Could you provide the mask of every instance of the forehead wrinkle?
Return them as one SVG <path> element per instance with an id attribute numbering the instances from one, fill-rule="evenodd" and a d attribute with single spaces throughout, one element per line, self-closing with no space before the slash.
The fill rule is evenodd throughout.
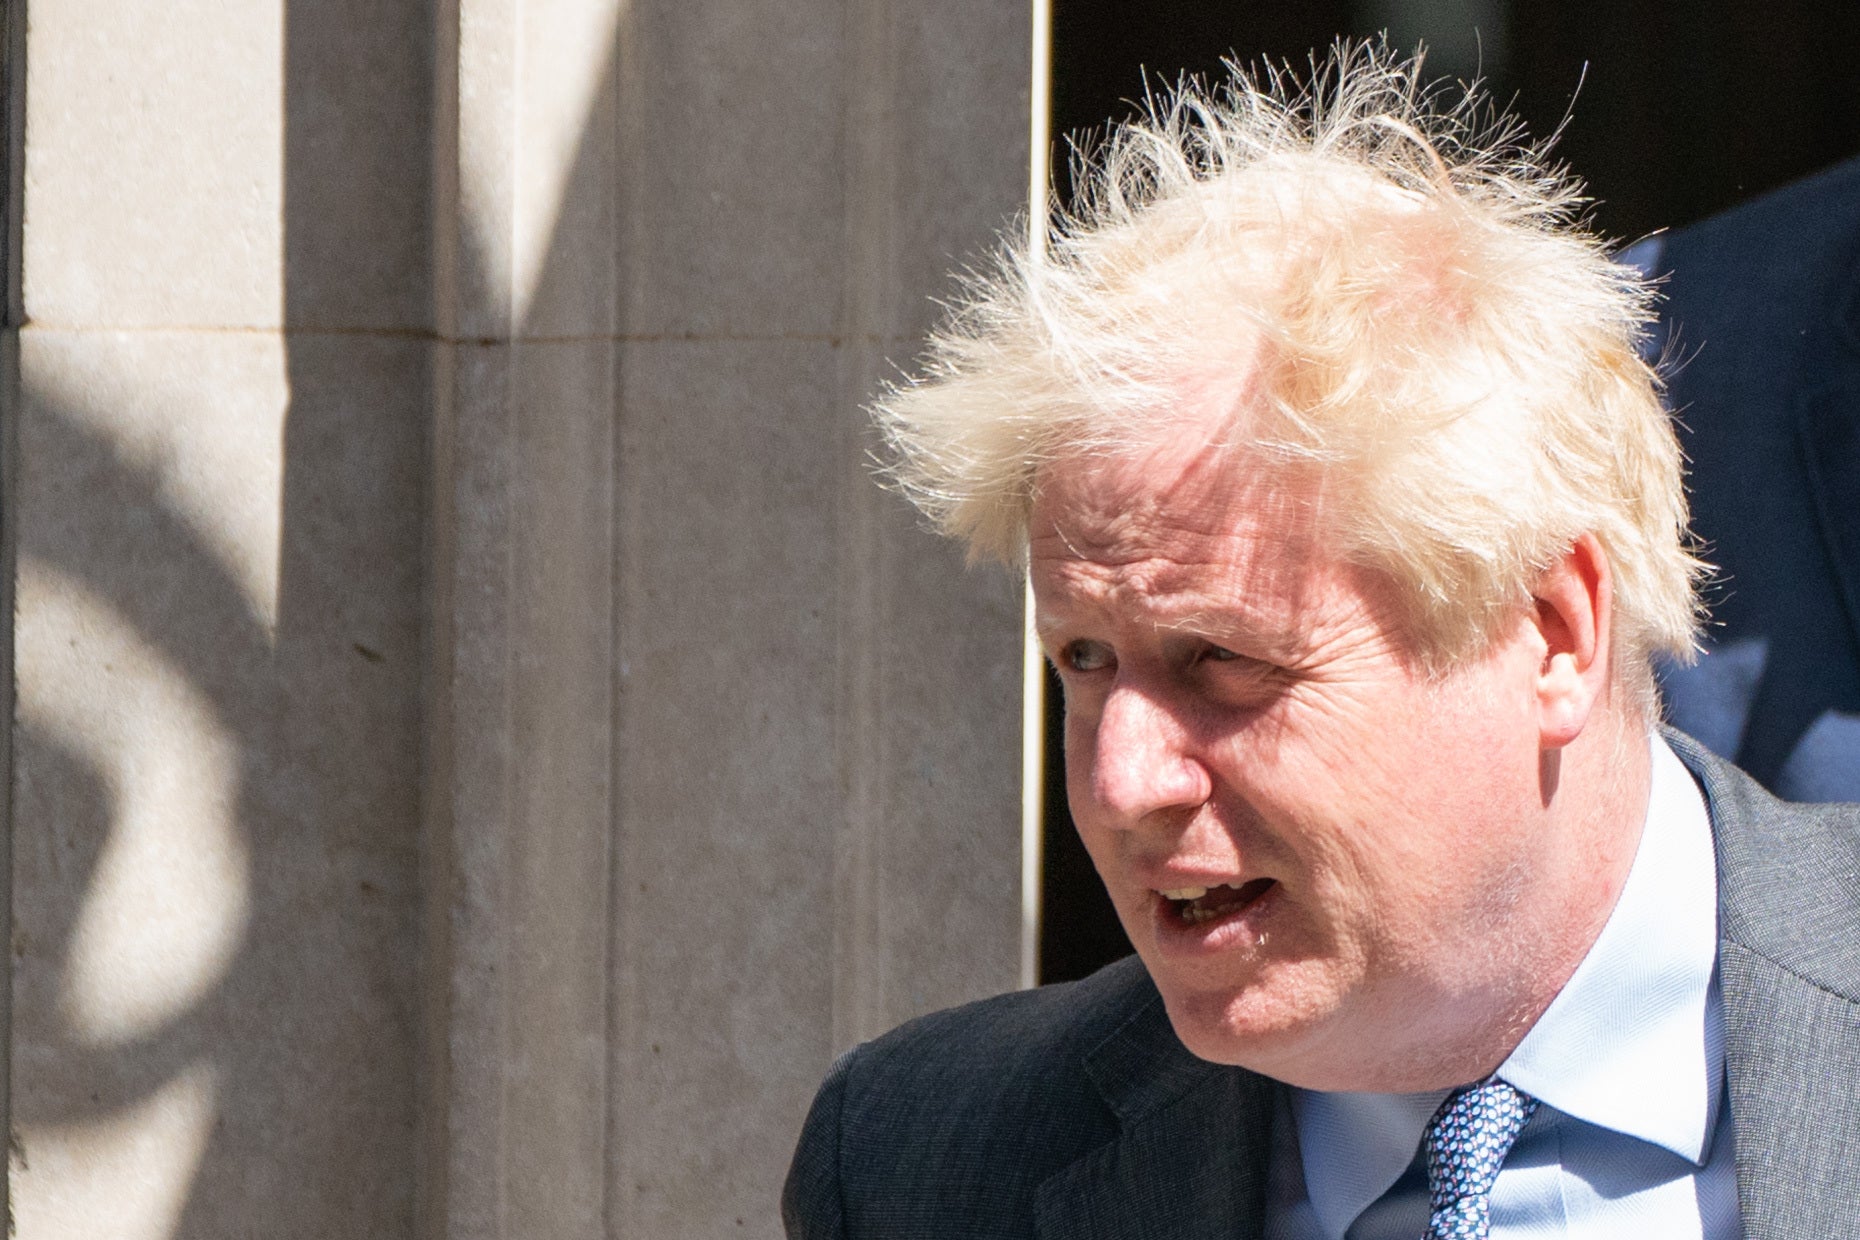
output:
<path id="1" fill-rule="evenodd" d="M 1143 625 L 1154 631 L 1208 630 L 1272 640 L 1294 637 L 1310 591 L 1318 584 L 1311 571 L 1325 562 L 1318 492 L 1290 484 L 1278 471 L 1255 469 L 1230 448 L 1187 437 L 1157 445 L 1152 451 L 1077 458 L 1049 466 L 1036 492 L 1028 546 L 1036 577 L 1037 626 L 1050 629 L 1055 613 L 1098 612 L 1121 624 Z M 1068 597 L 1038 598 L 1040 575 Z"/>
<path id="2" fill-rule="evenodd" d="M 1062 459 L 1043 467 L 1035 477 L 1032 508 L 1059 532 L 1069 549 L 1080 554 L 1110 551 L 1123 541 L 1139 542 L 1157 532 L 1215 537 L 1261 535 L 1301 548 L 1320 537 L 1326 488 L 1322 471 L 1302 471 L 1268 458 L 1223 434 L 1220 411 L 1204 411 L 1179 417 L 1146 448 L 1135 447 Z"/>
<path id="3" fill-rule="evenodd" d="M 1296 627 L 1310 581 L 1297 558 L 1276 556 L 1258 541 L 1237 534 L 1214 537 L 1205 553 L 1191 556 L 1143 554 L 1115 560 L 1072 554 L 1052 558 L 1049 569 L 1061 595 L 1036 589 L 1036 627 L 1045 633 L 1090 615 L 1108 617 L 1119 625 L 1161 633 L 1244 636 L 1271 644 L 1282 643 Z"/>
<path id="4" fill-rule="evenodd" d="M 1153 555 L 1151 550 L 1160 537 L 1187 535 L 1201 539 L 1215 540 L 1234 535 L 1230 498 L 1206 493 L 1188 497 L 1186 502 L 1174 502 L 1180 485 L 1154 491 L 1141 491 L 1107 487 L 1104 491 L 1090 490 L 1066 504 L 1041 503 L 1041 514 L 1054 535 L 1073 558 L 1111 564 L 1130 564 Z"/>

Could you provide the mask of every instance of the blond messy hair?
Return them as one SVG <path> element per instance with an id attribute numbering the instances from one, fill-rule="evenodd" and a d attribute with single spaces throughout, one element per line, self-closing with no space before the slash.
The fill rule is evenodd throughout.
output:
<path id="1" fill-rule="evenodd" d="M 1649 657 L 1658 650 L 1689 658 L 1699 617 L 1694 584 L 1703 567 L 1688 549 L 1680 451 L 1639 346 L 1652 314 L 1650 288 L 1584 225 L 1582 187 L 1467 86 L 1449 96 L 1384 47 L 1339 45 L 1302 80 L 1287 69 L 1241 70 L 1216 91 L 1187 82 L 1120 127 L 1076 170 L 1082 187 L 1072 211 L 1055 213 L 1043 244 L 1006 241 L 988 271 L 969 274 L 916 377 L 882 392 L 873 409 L 890 449 L 889 476 L 937 526 L 984 556 L 1019 560 L 1042 466 L 1078 456 L 1143 449 L 1167 429 L 1197 418 L 1240 468 L 1306 471 L 1320 483 L 1326 527 L 1341 555 L 1396 582 L 1418 652 L 1441 670 L 1483 651 L 1547 567 L 1584 532 L 1596 536 L 1613 567 L 1617 669 L 1650 699 Z"/>

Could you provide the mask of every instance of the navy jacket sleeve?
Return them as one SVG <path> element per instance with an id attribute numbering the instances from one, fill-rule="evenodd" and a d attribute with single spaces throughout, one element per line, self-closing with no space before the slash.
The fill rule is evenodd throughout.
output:
<path id="1" fill-rule="evenodd" d="M 782 1214 L 785 1231 L 790 1240 L 841 1240 L 845 1233 L 839 1169 L 841 1114 L 854 1051 L 839 1058 L 819 1091 L 802 1130 L 783 1191 Z"/>

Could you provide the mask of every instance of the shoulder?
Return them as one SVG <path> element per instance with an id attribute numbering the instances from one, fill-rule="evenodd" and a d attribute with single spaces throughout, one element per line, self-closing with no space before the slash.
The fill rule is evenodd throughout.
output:
<path id="1" fill-rule="evenodd" d="M 1815 270 L 1837 253 L 1847 255 L 1860 239 L 1860 159 L 1851 159 L 1670 234 L 1664 252 L 1679 285 L 1692 271 L 1737 272 L 1759 280 L 1776 278 L 1778 267 L 1785 275 L 1826 275 Z"/>
<path id="2" fill-rule="evenodd" d="M 1019 1080 L 1038 1079 L 1052 1085 L 1082 1077 L 1086 1056 L 1132 1018 L 1160 1004 L 1160 998 L 1138 959 L 1129 956 L 1080 981 L 1009 993 L 918 1018 L 853 1052 L 862 1079 L 873 1085 L 947 1088 L 984 1087 L 989 1093 L 999 1090 L 1004 1072 Z"/>
<path id="3" fill-rule="evenodd" d="M 1002 1236 L 1026 1234 L 1038 1183 L 1116 1135 L 1116 1116 L 1093 1079 L 1091 1053 L 1132 1023 L 1156 1017 L 1161 1002 L 1139 962 L 1132 957 L 1079 982 L 1009 994 L 922 1017 L 841 1057 L 819 1093 L 802 1134 L 784 1196 L 784 1216 L 792 1236 Z"/>
<path id="4" fill-rule="evenodd" d="M 1854 315 L 1853 288 L 1860 255 L 1860 160 L 1852 160 L 1665 236 L 1654 272 L 1662 278 L 1664 343 L 1675 363 L 1668 378 L 1677 404 L 1703 401 L 1711 409 L 1727 408 L 1721 389 L 1738 367 L 1757 367 L 1762 381 L 1753 390 L 1786 389 L 1799 353 L 1826 348 L 1819 335 L 1828 328 L 1843 334 Z"/>

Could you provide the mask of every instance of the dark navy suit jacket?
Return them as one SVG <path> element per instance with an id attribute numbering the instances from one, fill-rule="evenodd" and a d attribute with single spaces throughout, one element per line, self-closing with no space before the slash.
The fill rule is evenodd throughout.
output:
<path id="1" fill-rule="evenodd" d="M 1634 247 L 1623 257 L 1666 278 L 1661 341 L 1670 366 L 1669 402 L 1680 418 L 1682 442 L 1690 459 L 1694 524 L 1722 578 L 1711 590 L 1710 651 L 1696 667 L 1669 669 L 1663 680 L 1672 721 L 1788 799 L 1860 801 L 1860 159 L 1663 238 Z"/>
<path id="2" fill-rule="evenodd" d="M 1201 1061 L 1182 1047 L 1140 962 L 1129 957 L 1078 983 L 1025 991 L 925 1017 L 842 1057 L 823 1086 L 801 1136 L 782 1204 L 791 1240 L 1257 1240 L 1264 1227 L 1276 1084 L 1251 1072 Z M 1860 880 L 1860 807 L 1787 805 L 1680 736 L 1670 738 L 1704 788 L 1714 827 L 1719 879 L 1719 964 L 1726 1023 L 1726 1068 L 1735 1132 L 1739 1201 L 1747 1240 L 1816 1240 L 1860 1234 Z"/>

